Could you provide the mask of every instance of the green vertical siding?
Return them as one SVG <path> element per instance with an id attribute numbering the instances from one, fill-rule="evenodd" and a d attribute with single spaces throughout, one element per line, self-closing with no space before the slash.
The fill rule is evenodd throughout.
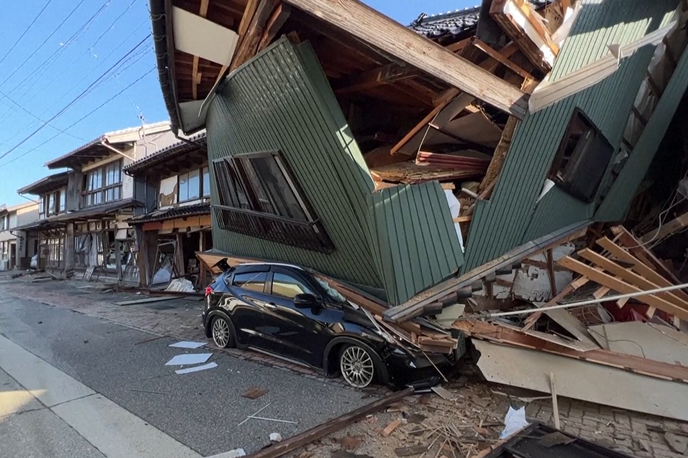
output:
<path id="1" fill-rule="evenodd" d="M 294 263 L 311 267 L 345 280 L 377 287 L 382 286 L 376 267 L 369 254 L 366 196 L 372 192 L 374 186 L 361 154 L 349 131 L 340 109 L 329 100 L 334 98 L 330 91 L 324 91 L 318 77 L 325 78 L 316 61 L 301 58 L 301 54 L 313 54 L 305 44 L 299 50 L 286 40 L 282 40 L 236 72 L 218 92 L 209 109 L 207 120 L 209 160 L 257 151 L 281 150 L 336 247 L 335 252 L 329 255 L 230 232 L 214 227 L 213 242 L 216 248 L 233 254 Z M 212 204 L 219 204 L 216 191 L 212 196 Z"/>
<path id="2" fill-rule="evenodd" d="M 404 302 L 420 291 L 436 284 L 457 272 L 463 261 L 463 256 L 444 192 L 437 181 L 411 186 L 400 186 L 384 189 L 369 196 L 370 227 L 374 242 L 373 257 L 388 292 L 389 303 L 399 304 Z"/>
<path id="3" fill-rule="evenodd" d="M 465 272 L 501 255 L 518 245 L 561 228 L 573 222 L 590 218 L 595 208 L 575 200 L 559 189 L 552 189 L 538 204 L 537 199 L 540 194 L 549 169 L 574 109 L 578 106 L 588 115 L 614 147 L 619 144 L 634 99 L 653 53 L 652 47 L 646 47 L 623 61 L 619 69 L 612 75 L 596 85 L 533 114 L 528 114 L 516 129 L 507 158 L 490 202 L 479 202 L 476 207 L 467 242 Z M 627 44 L 667 24 L 676 6 L 674 0 L 660 0 L 649 2 L 629 2 L 622 0 L 588 0 L 583 2 L 582 10 L 554 66 L 551 78 L 558 79 L 608 53 L 607 44 Z"/>
<path id="4" fill-rule="evenodd" d="M 594 216 L 597 221 L 617 221 L 623 218 L 631 203 L 635 194 L 649 167 L 683 96 L 688 86 L 688 53 L 684 52 L 671 79 L 664 92 L 655 110 L 619 176 L 615 181 L 607 197 Z"/>
<path id="5" fill-rule="evenodd" d="M 332 254 L 318 253 L 220 229 L 213 220 L 213 241 L 215 249 L 236 255 L 300 264 L 364 287 L 383 288 L 390 303 L 397 304 L 456 272 L 462 261 L 462 255 L 443 191 L 437 183 L 397 187 L 373 193 L 374 185 L 368 169 L 315 55 L 307 43 L 296 46 L 284 38 L 260 54 L 229 77 L 210 104 L 207 119 L 209 160 L 258 151 L 281 150 L 335 246 Z M 212 204 L 219 204 L 215 180 L 210 174 L 214 191 L 211 197 Z"/>

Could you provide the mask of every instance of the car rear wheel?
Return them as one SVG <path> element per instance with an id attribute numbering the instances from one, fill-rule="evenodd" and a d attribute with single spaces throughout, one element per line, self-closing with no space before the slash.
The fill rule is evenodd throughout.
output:
<path id="1" fill-rule="evenodd" d="M 218 316 L 213 319 L 211 327 L 212 337 L 215 344 L 221 348 L 234 347 L 234 339 L 230 323 L 223 317 Z"/>
<path id="2" fill-rule="evenodd" d="M 349 345 L 342 349 L 340 356 L 340 370 L 345 380 L 352 386 L 358 388 L 364 388 L 370 385 L 373 381 L 375 373 L 375 367 L 373 359 L 370 353 L 363 347 L 356 345 Z"/>

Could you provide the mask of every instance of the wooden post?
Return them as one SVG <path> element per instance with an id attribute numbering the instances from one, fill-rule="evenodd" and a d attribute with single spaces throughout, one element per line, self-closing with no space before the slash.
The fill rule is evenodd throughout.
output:
<path id="1" fill-rule="evenodd" d="M 553 412 L 553 416 L 554 424 L 556 429 L 561 429 L 557 397 L 555 381 L 555 377 L 553 372 L 550 372 L 549 376 L 550 378 L 550 383 L 552 402 Z"/>

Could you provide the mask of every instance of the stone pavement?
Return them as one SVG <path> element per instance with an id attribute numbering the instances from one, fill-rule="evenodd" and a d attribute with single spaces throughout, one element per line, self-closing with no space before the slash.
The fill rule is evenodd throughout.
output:
<path id="1" fill-rule="evenodd" d="M 168 301 L 128 306 L 116 306 L 115 302 L 145 297 L 131 292 L 115 292 L 101 293 L 103 283 L 89 283 L 78 281 L 54 281 L 31 283 L 31 275 L 14 280 L 3 274 L 0 278 L 0 295 L 7 295 L 30 298 L 39 302 L 110 321 L 154 334 L 188 340 L 206 341 L 200 321 L 201 298 L 182 298 Z M 688 455 L 676 453 L 667 444 L 665 433 L 688 435 L 688 423 L 684 423 L 579 401 L 559 398 L 559 406 L 562 430 L 605 445 L 636 457 L 676 458 Z M 465 403 L 458 405 L 433 396 L 430 402 L 435 416 L 446 416 L 448 421 L 459 412 L 473 412 L 474 417 L 494 422 L 503 420 L 511 402 L 524 404 L 517 397 L 494 394 L 506 391 L 503 387 L 490 387 L 482 382 L 464 387 L 456 385 L 452 388 Z M 341 379 L 326 379 L 311 369 L 252 351 L 226 349 L 227 353 L 238 358 L 295 372 L 307 377 L 338 384 L 345 384 Z M 527 403 L 526 410 L 528 418 L 553 425 L 553 414 L 550 399 L 538 399 Z M 388 390 L 382 387 L 375 389 L 376 393 L 383 394 Z"/>

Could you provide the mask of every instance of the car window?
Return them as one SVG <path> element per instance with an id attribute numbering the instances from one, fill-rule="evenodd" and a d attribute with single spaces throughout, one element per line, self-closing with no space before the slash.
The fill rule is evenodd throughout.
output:
<path id="1" fill-rule="evenodd" d="M 233 278 L 232 285 L 233 286 L 262 293 L 264 291 L 264 287 L 267 277 L 267 272 L 250 272 L 248 273 L 243 273 L 235 274 Z"/>
<path id="2" fill-rule="evenodd" d="M 312 290 L 299 280 L 289 275 L 274 272 L 272 284 L 272 294 L 278 296 L 293 299 L 298 294 L 308 293 L 309 294 L 313 294 Z"/>

